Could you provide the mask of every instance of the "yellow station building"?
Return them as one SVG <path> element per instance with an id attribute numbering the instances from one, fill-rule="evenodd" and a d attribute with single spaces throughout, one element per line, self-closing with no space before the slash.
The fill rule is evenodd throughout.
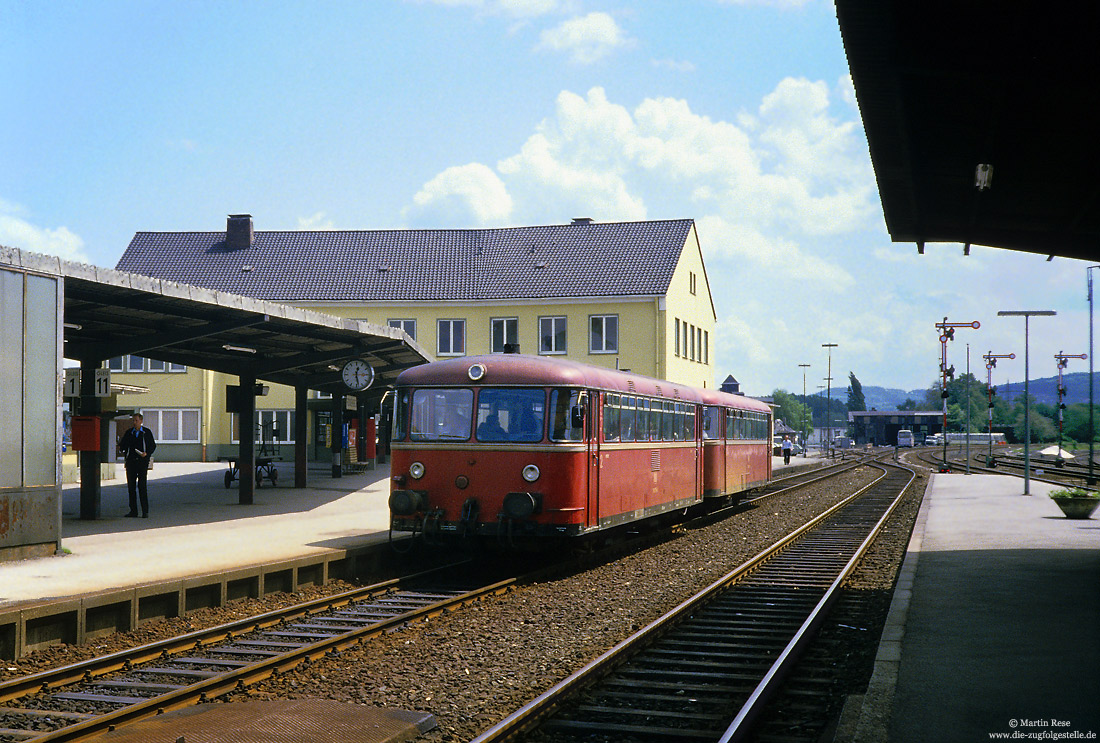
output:
<path id="1" fill-rule="evenodd" d="M 400 328 L 437 359 L 518 350 L 522 353 L 564 357 L 701 387 L 713 387 L 712 347 L 716 317 L 699 240 L 692 219 L 605 224 L 578 218 L 568 224 L 491 229 L 354 231 L 256 231 L 251 215 L 230 215 L 224 232 L 138 232 L 116 266 L 120 270 Z M 158 439 L 157 458 L 168 461 L 212 460 L 231 451 L 237 439 L 235 414 L 226 413 L 225 389 L 235 378 L 129 355 L 109 360 L 113 380 L 148 388 L 148 393 L 124 398 L 128 408 L 141 410 Z M 259 444 L 264 424 L 285 457 L 292 446 L 293 389 L 272 385 L 268 395 L 257 399 L 256 439 Z M 308 459 L 327 461 L 331 401 L 310 401 Z"/>

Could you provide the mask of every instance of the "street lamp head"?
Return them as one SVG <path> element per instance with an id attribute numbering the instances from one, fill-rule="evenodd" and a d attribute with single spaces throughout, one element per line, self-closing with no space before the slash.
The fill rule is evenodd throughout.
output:
<path id="1" fill-rule="evenodd" d="M 998 311 L 998 316 L 1053 316 L 1057 314 L 1056 311 L 1048 310 L 1021 310 L 1019 311 Z"/>

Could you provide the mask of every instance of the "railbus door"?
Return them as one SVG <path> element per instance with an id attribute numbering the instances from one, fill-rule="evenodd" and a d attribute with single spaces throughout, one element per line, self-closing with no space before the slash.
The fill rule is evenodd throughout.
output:
<path id="1" fill-rule="evenodd" d="M 695 463 L 694 500 L 701 500 L 705 486 L 703 477 L 704 465 L 703 430 L 705 408 L 700 405 L 694 405 L 690 407 L 694 412 L 694 424 L 693 428 L 695 439 Z"/>
<path id="2" fill-rule="evenodd" d="M 599 501 L 600 463 L 600 452 L 599 441 L 602 424 L 599 416 L 602 407 L 600 403 L 601 395 L 596 392 L 581 392 L 581 406 L 585 411 L 584 433 L 587 451 L 588 470 L 587 485 L 588 489 L 587 510 L 587 523 L 589 527 L 598 527 L 600 515 Z"/>

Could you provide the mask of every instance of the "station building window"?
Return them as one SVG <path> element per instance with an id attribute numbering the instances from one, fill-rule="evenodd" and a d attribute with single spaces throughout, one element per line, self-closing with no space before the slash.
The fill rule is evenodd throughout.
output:
<path id="1" fill-rule="evenodd" d="M 505 349 L 505 344 L 518 344 L 518 318 L 491 318 L 491 353 L 503 353 Z"/>
<path id="2" fill-rule="evenodd" d="M 695 272 L 689 272 L 689 286 L 690 294 L 695 295 L 697 294 L 697 278 Z"/>
<path id="3" fill-rule="evenodd" d="M 563 316 L 539 317 L 539 354 L 565 354 L 567 350 L 567 318 Z"/>
<path id="4" fill-rule="evenodd" d="M 199 443 L 199 432 L 200 410 L 195 407 L 185 409 L 142 409 L 143 425 L 150 429 L 158 443 Z"/>
<path id="5" fill-rule="evenodd" d="M 437 354 L 441 356 L 461 356 L 465 354 L 465 319 L 442 319 L 437 321 Z"/>
<path id="6" fill-rule="evenodd" d="M 182 373 L 187 371 L 187 366 L 185 365 L 144 358 L 135 354 L 110 358 L 107 362 L 107 368 L 113 371 L 131 373 Z"/>
<path id="7" fill-rule="evenodd" d="M 404 331 L 407 335 L 414 340 L 416 340 L 416 319 L 391 319 L 387 321 L 389 326 Z"/>
<path id="8" fill-rule="evenodd" d="M 675 356 L 679 357 L 681 354 L 681 331 L 680 326 L 681 322 L 679 318 L 675 318 L 675 333 L 674 350 Z"/>
<path id="9" fill-rule="evenodd" d="M 618 315 L 592 315 L 590 319 L 590 337 L 589 352 L 595 354 L 618 352 Z"/>
<path id="10" fill-rule="evenodd" d="M 294 436 L 295 410 L 256 410 L 254 418 L 254 444 L 261 444 L 263 440 L 264 427 L 267 427 L 268 438 L 266 442 L 277 444 L 295 444 Z M 236 412 L 231 417 L 232 443 L 237 445 L 240 441 L 239 416 Z"/>

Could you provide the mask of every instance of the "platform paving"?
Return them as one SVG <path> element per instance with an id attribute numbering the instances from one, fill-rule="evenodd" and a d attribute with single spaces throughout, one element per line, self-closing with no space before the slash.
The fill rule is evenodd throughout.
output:
<path id="1" fill-rule="evenodd" d="M 360 546 L 388 538 L 388 464 L 363 473 L 331 478 L 331 468 L 309 472 L 308 488 L 298 489 L 285 484 L 294 480 L 289 466 L 275 488 L 267 482 L 255 491 L 253 505 L 239 505 L 236 482 L 228 490 L 224 485 L 225 464 L 158 462 L 149 475 L 150 518 L 125 518 L 129 498 L 124 477 L 103 482 L 100 520 L 79 519 L 79 485 L 65 485 L 62 496 L 62 548 L 66 555 L 0 563 L 0 609 L 24 602 L 42 601 L 227 570 L 265 562 L 290 559 Z"/>
<path id="2" fill-rule="evenodd" d="M 1100 520 L 1067 520 L 1047 495 L 1054 487 L 1032 480 L 1032 496 L 1023 496 L 1020 478 L 996 475 L 935 474 L 926 495 L 899 579 L 867 694 L 859 703 L 858 721 L 839 730 L 835 740 L 898 743 L 1009 740 L 1095 740 L 1100 733 Z"/>

